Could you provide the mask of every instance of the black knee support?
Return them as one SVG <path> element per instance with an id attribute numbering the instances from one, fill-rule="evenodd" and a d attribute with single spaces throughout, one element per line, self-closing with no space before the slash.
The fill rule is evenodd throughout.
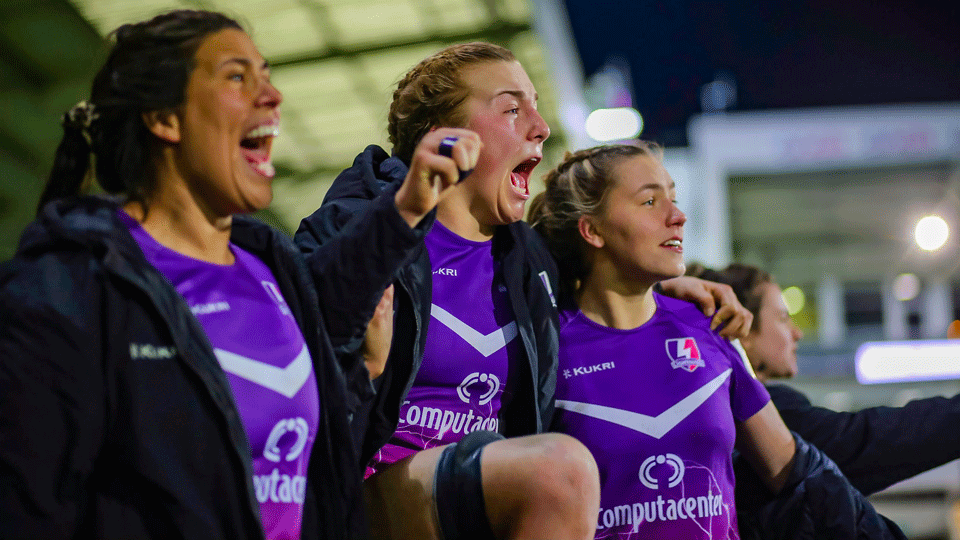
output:
<path id="1" fill-rule="evenodd" d="M 466 436 L 457 443 L 446 448 L 438 461 L 434 484 L 434 496 L 441 535 L 443 540 L 495 540 L 487 515 L 483 495 L 481 468 L 481 455 L 484 447 L 490 443 L 505 438 L 499 434 L 488 431 L 474 431 Z"/>

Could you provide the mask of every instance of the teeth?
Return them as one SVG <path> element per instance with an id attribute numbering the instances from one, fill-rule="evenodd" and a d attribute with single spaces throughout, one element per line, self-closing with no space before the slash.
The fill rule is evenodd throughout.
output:
<path id="1" fill-rule="evenodd" d="M 518 165 L 513 172 L 524 173 L 531 171 L 540 162 L 540 158 L 534 157 Z"/>
<path id="2" fill-rule="evenodd" d="M 275 124 L 268 124 L 266 125 L 262 125 L 249 131 L 244 138 L 278 137 L 279 133 L 279 126 Z"/>
<path id="3" fill-rule="evenodd" d="M 258 171 L 265 176 L 272 178 L 274 177 L 276 172 L 274 166 L 268 160 L 263 162 L 259 163 L 255 166 Z"/>
<path id="4" fill-rule="evenodd" d="M 679 240 L 669 240 L 662 245 L 664 245 L 674 247 L 680 247 L 683 243 Z"/>

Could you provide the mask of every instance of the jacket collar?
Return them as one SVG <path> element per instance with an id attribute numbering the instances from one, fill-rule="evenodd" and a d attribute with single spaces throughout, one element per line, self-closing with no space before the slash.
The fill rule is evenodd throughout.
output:
<path id="1" fill-rule="evenodd" d="M 21 237 L 18 249 L 19 255 L 55 249 L 62 249 L 67 246 L 84 247 L 105 258 L 106 262 L 115 261 L 111 253 L 138 265 L 147 262 L 142 252 L 117 215 L 122 202 L 118 198 L 98 196 L 85 196 L 54 201 L 43 208 L 37 220 L 28 225 Z M 250 217 L 238 215 L 233 218 L 231 242 L 259 256 L 278 248 L 292 249 L 277 239 L 279 232 Z"/>

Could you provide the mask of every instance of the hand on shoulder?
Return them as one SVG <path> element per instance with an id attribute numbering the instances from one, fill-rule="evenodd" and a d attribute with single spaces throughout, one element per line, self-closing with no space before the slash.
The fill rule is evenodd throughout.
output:
<path id="1" fill-rule="evenodd" d="M 727 339 L 745 338 L 749 333 L 753 319 L 753 314 L 739 302 L 733 289 L 728 285 L 705 280 L 690 276 L 681 276 L 660 282 L 661 290 L 668 296 L 691 302 L 699 306 L 705 315 L 711 317 L 711 328 Z"/>

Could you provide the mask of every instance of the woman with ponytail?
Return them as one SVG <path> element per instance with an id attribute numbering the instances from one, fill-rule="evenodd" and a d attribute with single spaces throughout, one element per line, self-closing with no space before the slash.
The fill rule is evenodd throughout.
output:
<path id="1" fill-rule="evenodd" d="M 16 257 L 0 266 L 0 538 L 296 538 L 349 539 L 365 537 L 359 460 L 349 434 L 348 416 L 373 393 L 359 344 L 350 349 L 352 333 L 362 334 L 388 284 L 391 268 L 402 262 L 416 239 L 399 238 L 377 259 L 386 275 L 352 286 L 355 309 L 367 315 L 347 336 L 329 331 L 319 307 L 329 302 L 327 291 L 342 287 L 337 261 L 349 255 L 332 245 L 309 267 L 289 237 L 243 215 L 265 207 L 272 198 L 271 143 L 279 131 L 280 92 L 270 83 L 270 67 L 238 23 L 220 14 L 200 11 L 175 11 L 117 29 L 108 59 L 93 81 L 90 97 L 63 115 L 64 135 L 35 220 L 24 232 Z M 383 209 L 384 222 L 405 227 L 431 210 L 437 192 L 455 180 L 450 173 L 405 184 L 407 197 Z M 354 232 L 355 236 L 380 234 L 374 229 Z M 87 195 L 95 183 L 105 195 Z"/>
<path id="2" fill-rule="evenodd" d="M 532 204 L 530 221 L 545 240 L 558 263 L 561 294 L 557 410 L 552 427 L 583 442 L 596 458 L 601 480 L 601 501 L 596 530 L 596 539 L 660 538 L 739 539 L 732 453 L 736 447 L 755 473 L 754 495 L 769 491 L 782 497 L 765 509 L 768 525 L 780 517 L 812 516 L 810 523 L 787 520 L 764 530 L 765 538 L 897 538 L 900 532 L 880 519 L 823 455 L 787 430 L 761 383 L 753 378 L 735 348 L 711 328 L 711 320 L 691 304 L 655 293 L 657 282 L 683 275 L 684 213 L 677 207 L 675 184 L 663 166 L 659 147 L 640 141 L 633 145 L 601 146 L 573 153 L 546 176 L 546 189 Z"/>

